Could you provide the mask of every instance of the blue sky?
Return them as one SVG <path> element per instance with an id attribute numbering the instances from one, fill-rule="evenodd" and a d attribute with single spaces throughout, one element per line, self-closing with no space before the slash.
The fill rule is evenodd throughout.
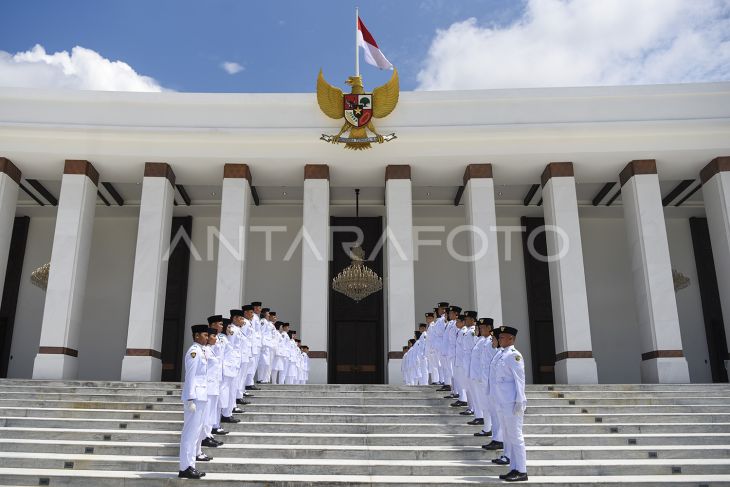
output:
<path id="1" fill-rule="evenodd" d="M 730 0 L 359 0 L 265 1 L 231 0 L 1 0 L 0 5 L 0 86 L 147 91 L 163 89 L 191 92 L 312 92 L 320 66 L 328 80 L 339 85 L 354 71 L 354 7 L 359 4 L 362 18 L 386 55 L 400 71 L 402 89 L 465 89 L 718 81 L 730 79 Z M 366 88 L 380 85 L 391 75 L 361 63 Z M 240 64 L 242 71 L 230 74 L 221 67 L 224 62 Z"/>
<path id="2" fill-rule="evenodd" d="M 312 91 L 319 67 L 323 68 L 327 78 L 340 83 L 354 71 L 354 9 L 359 4 L 362 18 L 385 54 L 398 67 L 403 89 L 413 89 L 416 85 L 416 75 L 437 29 L 473 16 L 484 22 L 509 22 L 515 18 L 522 6 L 520 1 L 488 0 L 430 1 L 338 0 L 334 1 L 132 0 L 117 1 L 55 0 L 4 0 L 0 6 L 3 28 L 0 34 L 0 49 L 12 53 L 27 50 L 40 43 L 49 52 L 68 50 L 77 45 L 92 49 L 110 60 L 123 60 L 139 73 L 155 78 L 165 87 L 180 91 L 235 92 L 293 92 Z M 360 68 L 367 84 L 380 83 L 389 75 L 369 66 Z M 245 69 L 231 76 L 219 67 L 225 61 L 238 62 Z"/>

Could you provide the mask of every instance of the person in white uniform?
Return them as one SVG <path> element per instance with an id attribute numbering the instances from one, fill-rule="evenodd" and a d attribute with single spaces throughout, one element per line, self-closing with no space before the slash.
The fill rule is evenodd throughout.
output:
<path id="1" fill-rule="evenodd" d="M 184 420 L 180 443 L 179 464 L 179 473 L 177 477 L 191 479 L 199 479 L 206 474 L 195 469 L 196 459 L 200 434 L 203 427 L 203 418 L 207 401 L 207 362 L 203 347 L 208 341 L 208 326 L 204 324 L 198 324 L 191 327 L 194 342 L 185 354 L 185 379 L 181 396 L 184 406 Z"/>
<path id="2" fill-rule="evenodd" d="M 499 344 L 499 340 L 500 326 L 492 329 L 492 338 L 493 355 L 491 360 L 489 369 L 485 380 L 487 397 L 492 413 L 492 442 L 481 447 L 487 450 L 504 450 L 503 435 L 503 428 L 501 425 L 501 418 L 497 408 L 495 380 L 496 369 L 495 365 L 500 358 L 503 351 Z M 503 465 L 508 465 L 510 461 L 506 451 L 499 457 L 492 460 L 492 463 Z"/>
<path id="3" fill-rule="evenodd" d="M 207 400 L 198 445 L 196 461 L 209 461 L 214 459 L 201 451 L 203 446 L 214 448 L 223 445 L 223 442 L 216 440 L 212 435 L 212 429 L 218 423 L 219 417 L 219 406 L 220 384 L 222 377 L 222 365 L 220 356 L 221 354 L 217 347 L 218 330 L 210 325 L 207 330 L 208 334 L 208 339 L 207 343 L 203 348 L 206 356 L 207 366 Z"/>
<path id="4" fill-rule="evenodd" d="M 466 416 L 474 414 L 474 408 L 472 395 L 470 389 L 470 382 L 468 376 L 471 358 L 471 353 L 476 337 L 476 330 L 475 326 L 477 315 L 477 311 L 465 311 L 463 315 L 464 317 L 464 325 L 461 329 L 461 333 L 457 334 L 455 346 L 454 363 L 455 375 L 457 378 L 460 389 L 459 393 L 460 395 L 459 399 L 462 403 L 466 402 L 468 408 L 459 414 Z"/>
<path id="5" fill-rule="evenodd" d="M 241 365 L 241 359 L 240 334 L 237 326 L 232 323 L 231 319 L 223 319 L 223 323 L 225 338 L 221 343 L 225 343 L 223 359 L 221 393 L 221 413 L 220 423 L 237 423 L 240 421 L 233 417 L 233 410 L 236 405 L 237 384 Z M 243 313 L 238 310 L 231 310 L 237 313 Z"/>
<path id="6" fill-rule="evenodd" d="M 484 425 L 485 410 L 485 405 L 483 397 L 483 385 L 480 385 L 479 381 L 482 371 L 485 367 L 484 361 L 486 357 L 486 352 L 485 341 L 487 340 L 488 332 L 485 333 L 485 327 L 481 322 L 483 319 L 477 321 L 475 342 L 470 353 L 469 366 L 467 370 L 468 388 L 468 393 L 474 415 L 474 419 L 468 422 L 469 425 Z M 489 423 L 488 411 L 486 415 Z"/>
<path id="7" fill-rule="evenodd" d="M 501 436 L 498 432 L 499 424 L 497 417 L 496 410 L 493 406 L 487 390 L 488 386 L 490 369 L 492 360 L 497 351 L 496 344 L 496 339 L 492 336 L 493 322 L 493 318 L 481 318 L 478 320 L 480 332 L 483 340 L 479 344 L 475 346 L 479 358 L 476 372 L 476 378 L 475 389 L 477 397 L 477 401 L 482 412 L 481 421 L 474 420 L 471 424 L 478 425 L 482 425 L 482 429 L 473 435 L 479 437 L 487 437 L 492 436 L 501 440 Z M 474 363 L 471 368 L 474 369 Z"/>
<path id="8" fill-rule="evenodd" d="M 500 479 L 508 481 L 528 481 L 526 462 L 526 451 L 523 433 L 523 419 L 527 404 L 525 392 L 525 384 L 524 361 L 522 356 L 514 346 L 517 333 L 517 329 L 507 326 L 501 326 L 499 336 L 500 345 L 504 350 L 494 365 L 495 369 L 495 393 L 497 409 L 504 432 L 505 453 L 509 455 L 511 470 L 506 474 L 500 475 Z"/>
<path id="9" fill-rule="evenodd" d="M 245 317 L 250 322 L 253 333 L 252 339 L 252 355 L 245 381 L 245 390 L 260 390 L 255 385 L 255 376 L 257 372 L 261 358 L 262 344 L 261 323 L 260 316 L 262 303 L 259 301 L 255 301 L 250 304 L 252 312 Z M 245 306 L 242 308 L 248 308 L 249 306 Z"/>
<path id="10" fill-rule="evenodd" d="M 439 302 L 435 309 L 436 317 L 432 335 L 436 338 L 434 347 L 438 355 L 440 384 L 443 386 L 437 391 L 451 391 L 451 384 L 447 380 L 447 376 L 446 372 L 447 366 L 445 353 L 446 349 L 446 340 L 445 333 L 448 321 L 447 312 L 449 306 L 449 302 Z"/>
<path id="11" fill-rule="evenodd" d="M 426 344 L 426 352 L 427 364 L 430 377 L 430 385 L 437 385 L 440 383 L 439 366 L 440 368 L 438 351 L 436 347 L 437 341 L 434 330 L 435 326 L 435 312 L 425 312 L 425 317 L 427 328 L 426 330 L 428 337 Z"/>
<path id="12" fill-rule="evenodd" d="M 428 385 L 429 376 L 427 355 L 426 351 L 427 347 L 427 335 L 426 330 L 428 326 L 424 323 L 420 323 L 419 328 L 415 334 L 416 340 L 415 348 L 417 353 L 416 358 L 416 369 L 417 385 Z"/>
<path id="13" fill-rule="evenodd" d="M 274 321 L 274 325 L 276 332 L 276 346 L 272 352 L 272 365 L 271 384 L 278 384 L 281 373 L 284 369 L 283 347 L 284 341 L 281 329 L 283 323 L 279 321 Z M 274 314 L 274 319 L 276 319 Z"/>

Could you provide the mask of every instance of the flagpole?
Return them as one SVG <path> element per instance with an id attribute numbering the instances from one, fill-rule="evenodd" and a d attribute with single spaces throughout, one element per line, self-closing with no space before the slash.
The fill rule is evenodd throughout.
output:
<path id="1" fill-rule="evenodd" d="M 355 60 L 355 71 L 356 71 L 355 75 L 358 77 L 360 76 L 359 67 L 359 41 L 358 37 L 359 23 L 359 9 L 360 8 L 356 7 L 356 32 L 355 53 L 356 53 Z"/>

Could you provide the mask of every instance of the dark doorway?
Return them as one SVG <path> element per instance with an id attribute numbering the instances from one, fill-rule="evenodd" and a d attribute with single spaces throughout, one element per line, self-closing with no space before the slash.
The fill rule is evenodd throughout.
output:
<path id="1" fill-rule="evenodd" d="M 689 219 L 699 287 L 707 340 L 709 357 L 713 382 L 728 382 L 728 376 L 724 361 L 728 356 L 728 351 L 718 287 L 707 219 L 698 217 L 693 217 Z"/>
<path id="2" fill-rule="evenodd" d="M 546 237 L 542 227 L 545 225 L 544 218 L 521 217 L 521 223 L 525 230 L 523 234 L 523 248 L 530 335 L 530 342 L 533 378 L 534 384 L 551 384 L 555 382 L 554 366 L 555 362 L 555 347 L 549 271 L 548 263 L 535 257 L 530 249 L 543 257 L 547 255 Z"/>
<path id="3" fill-rule="evenodd" d="M 6 378 L 8 370 L 13 333 L 15 316 L 21 279 L 29 225 L 29 217 L 15 217 L 9 251 L 8 260 L 0 308 L 0 378 Z"/>
<path id="4" fill-rule="evenodd" d="M 182 359 L 185 333 L 187 328 L 185 323 L 190 253 L 190 249 L 182 235 L 187 235 L 188 242 L 191 236 L 192 217 L 173 217 L 171 233 L 171 242 L 178 241 L 170 255 L 168 266 L 162 344 L 161 350 L 162 372 L 162 381 L 180 381 L 182 374 Z"/>
<path id="5" fill-rule="evenodd" d="M 384 383 L 384 355 L 383 291 L 377 292 L 358 302 L 330 288 L 329 301 L 329 315 L 328 382 L 336 384 L 373 384 Z M 383 260 L 381 251 L 375 256 L 370 255 L 380 239 L 382 228 L 382 221 L 380 217 L 331 217 L 331 227 L 351 226 L 360 228 L 364 235 L 363 249 L 367 258 L 373 258 L 367 264 L 382 278 Z M 343 242 L 353 242 L 356 237 L 354 232 L 335 231 L 332 235 L 332 260 L 330 264 L 330 281 L 352 262 L 343 247 Z"/>

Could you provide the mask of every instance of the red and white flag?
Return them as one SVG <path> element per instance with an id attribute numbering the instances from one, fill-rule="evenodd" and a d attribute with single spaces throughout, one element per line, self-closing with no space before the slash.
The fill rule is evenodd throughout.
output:
<path id="1" fill-rule="evenodd" d="M 387 59 L 379 48 L 376 42 L 358 15 L 357 22 L 357 37 L 358 45 L 364 49 L 364 54 L 366 62 L 381 69 L 393 69 L 393 65 Z"/>

